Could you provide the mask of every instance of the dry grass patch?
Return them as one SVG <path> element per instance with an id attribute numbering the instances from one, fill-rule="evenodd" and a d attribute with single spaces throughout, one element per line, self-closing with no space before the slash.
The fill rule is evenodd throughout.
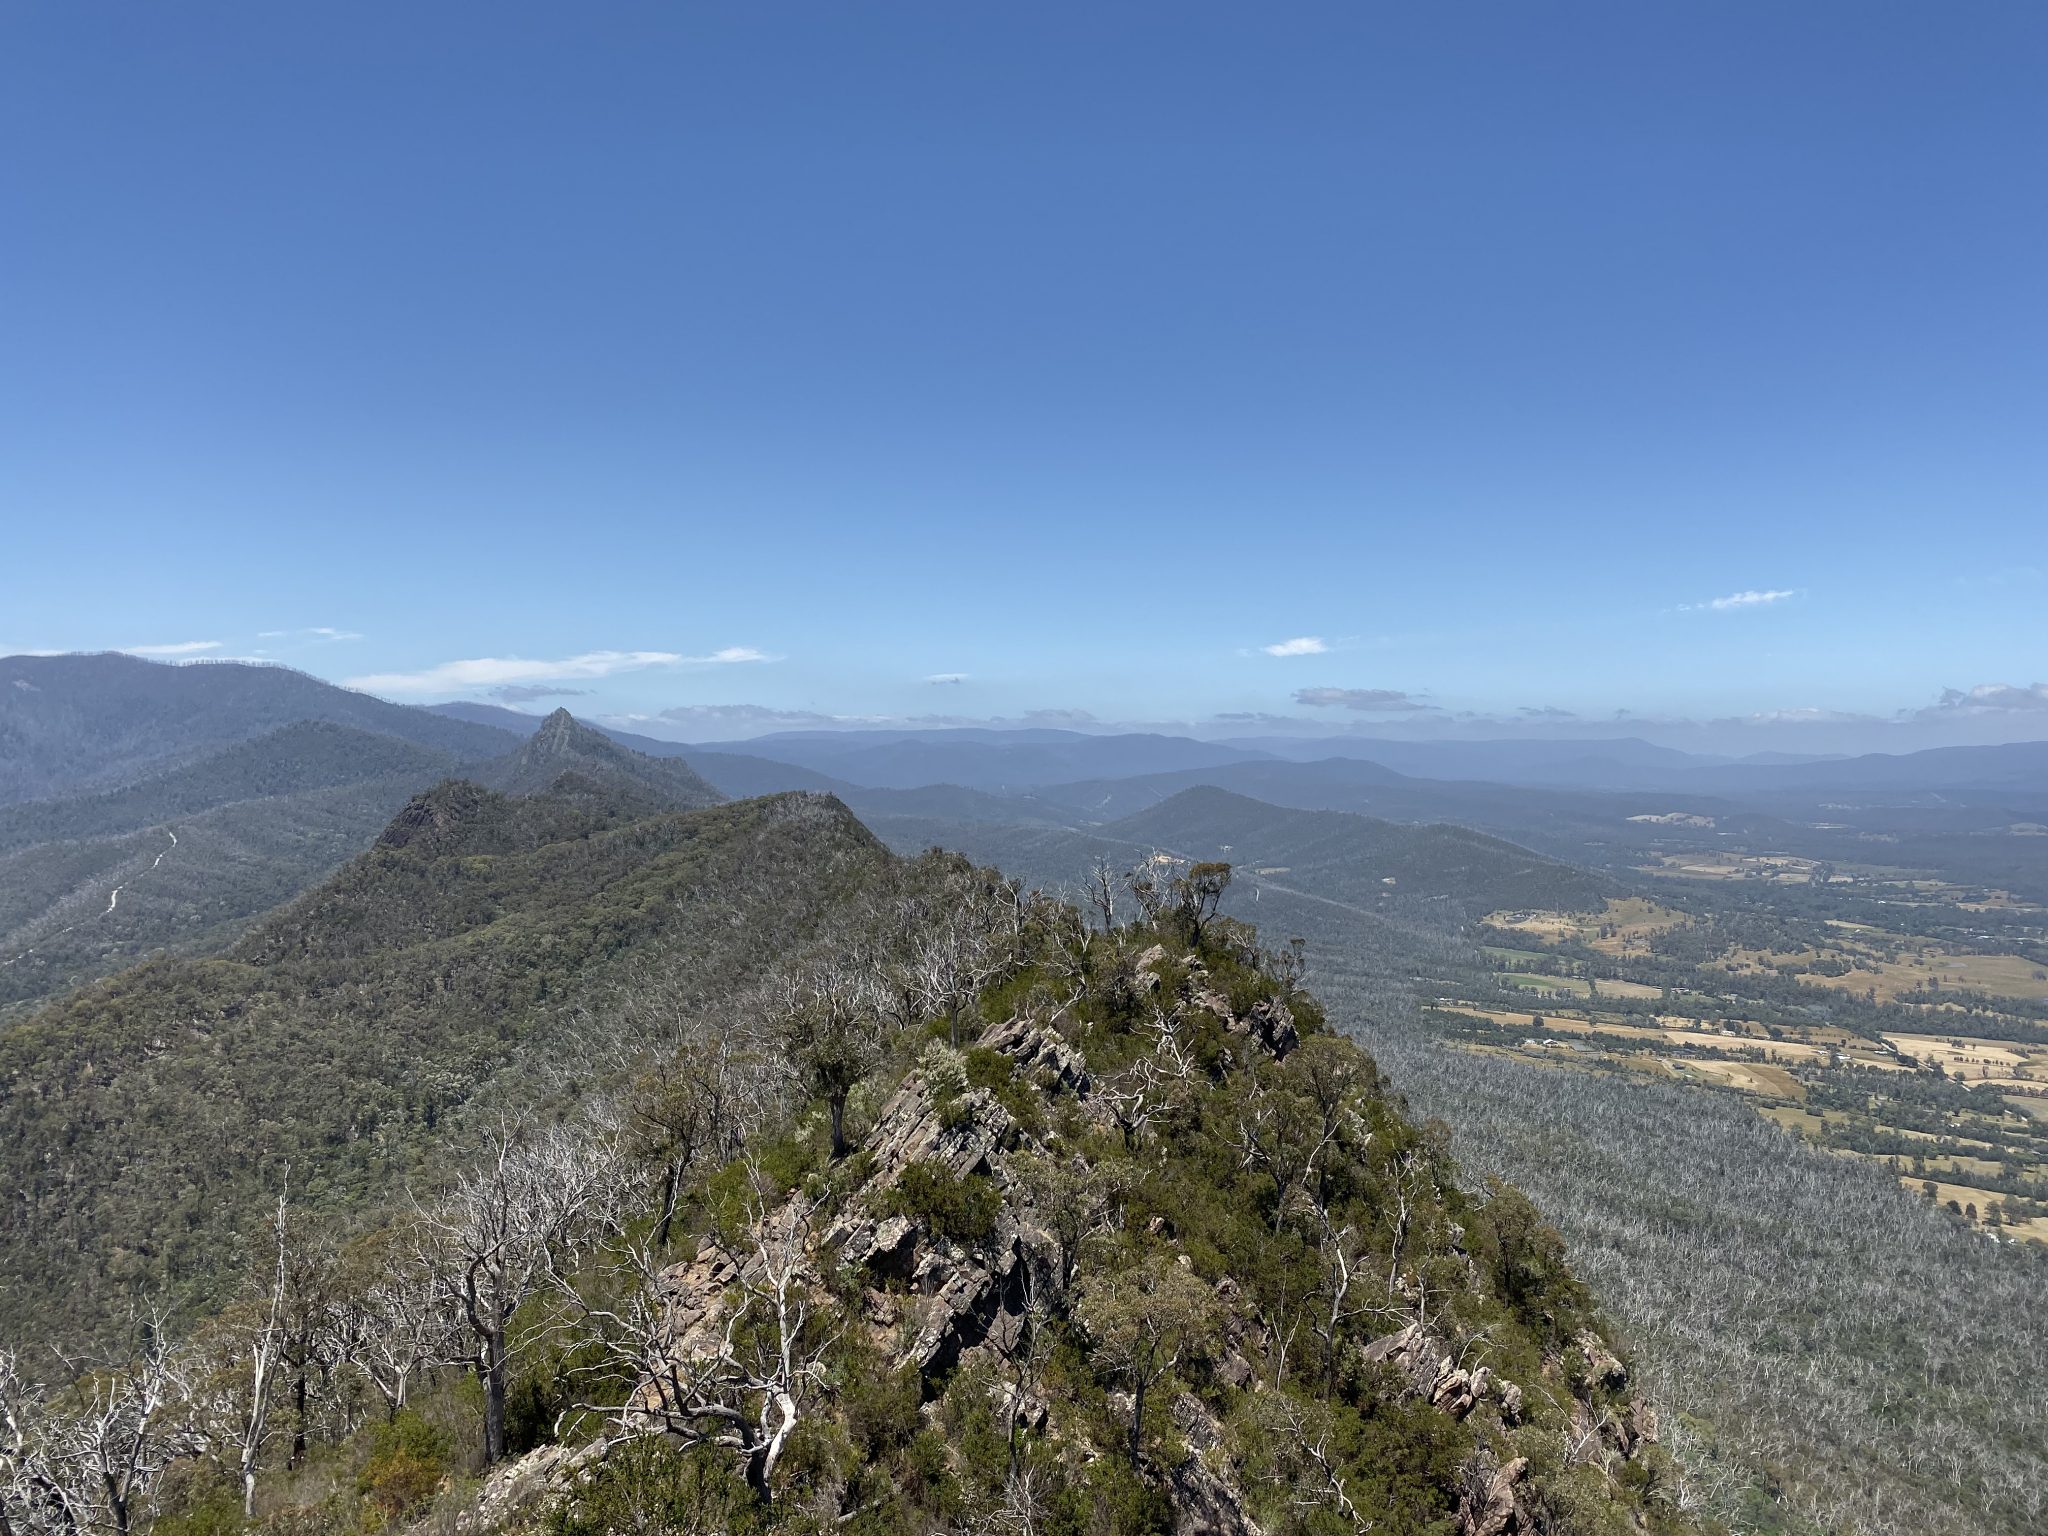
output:
<path id="1" fill-rule="evenodd" d="M 1945 1205 L 1952 1201 L 1966 1213 L 1971 1206 L 1976 1207 L 1978 1227 L 1985 1226 L 1985 1214 L 1992 1205 L 2002 1205 L 2005 1197 L 1998 1192 L 1964 1184 L 1899 1175 L 1900 1183 L 1911 1192 L 1924 1194 L 1927 1182 L 1935 1183 L 1938 1202 Z M 2004 1235 L 2033 1242 L 2048 1243 L 2048 1218 L 2032 1219 L 2001 1226 L 1998 1230 Z"/>
<path id="2" fill-rule="evenodd" d="M 1533 973 L 1506 972 L 1497 977 L 1502 984 L 1522 990 L 1584 999 L 1592 994 L 1592 985 L 1583 978 L 1551 976 Z"/>
<path id="3" fill-rule="evenodd" d="M 1943 1073 L 1954 1079 L 2005 1086 L 2048 1085 L 2048 1046 L 2031 1046 L 2023 1043 L 1956 1036 L 1888 1033 L 1883 1037 L 1897 1049 L 1901 1058 L 1922 1064 L 1939 1066 Z"/>
<path id="4" fill-rule="evenodd" d="M 1702 1078 L 1747 1093 L 1773 1098 L 1804 1102 L 1806 1089 L 1782 1067 L 1760 1063 L 1739 1061 L 1716 1057 L 1687 1058 L 1667 1063 L 1677 1076 Z"/>
<path id="5" fill-rule="evenodd" d="M 1734 976 L 1768 974 L 1784 966 L 1846 965 L 1850 968 L 1836 976 L 1808 969 L 1796 977 L 1808 985 L 1860 994 L 1873 993 L 1878 1001 L 1921 1000 L 1931 988 L 2025 999 L 2048 998 L 2048 966 L 2014 955 L 1951 951 L 1938 944 L 1859 925 L 1831 923 L 1842 939 L 1825 947 L 1794 950 L 1731 949 L 1713 964 Z"/>
<path id="6" fill-rule="evenodd" d="M 1656 999 L 1663 997 L 1663 988 L 1646 984 L 1608 978 L 1599 978 L 1594 983 L 1594 990 L 1597 995 L 1637 999 Z"/>
<path id="7" fill-rule="evenodd" d="M 1643 867 L 1644 872 L 1669 877 L 1719 881 L 1742 879 L 1756 879 L 1782 884 L 1814 884 L 1820 861 L 1790 855 L 1729 852 L 1697 852 L 1664 855 L 1654 864 Z M 1835 883 L 1847 882 L 1852 877 L 1838 873 L 1831 877 Z"/>
<path id="8" fill-rule="evenodd" d="M 1489 925 L 1522 933 L 1549 945 L 1569 941 L 1583 943 L 1602 953 L 1616 956 L 1643 951 L 1653 935 L 1686 925 L 1687 917 L 1682 913 L 1641 897 L 1609 899 L 1600 912 L 1498 911 L 1486 919 Z"/>

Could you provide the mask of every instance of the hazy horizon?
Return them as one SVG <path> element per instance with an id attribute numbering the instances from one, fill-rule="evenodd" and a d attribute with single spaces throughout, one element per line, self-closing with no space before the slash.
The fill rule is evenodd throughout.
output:
<path id="1" fill-rule="evenodd" d="M 1264 740 L 1360 748 L 1378 743 L 1525 741 L 1641 742 L 1711 758 L 1901 754 L 1942 747 L 1998 745 L 2048 740 L 2048 713 L 2037 714 L 2042 686 L 1943 699 L 1930 707 L 1884 717 L 1822 711 L 1700 720 L 1620 713 L 1605 719 L 1534 709 L 1509 718 L 1420 707 L 1395 715 L 1374 715 L 1348 725 L 1301 714 L 1220 714 L 1198 719 L 1115 719 L 1080 710 L 1045 708 L 1010 717 L 933 713 L 882 715 L 746 704 L 685 704 L 650 713 L 608 709 L 599 690 L 564 686 L 487 688 L 438 698 L 407 698 L 273 658 L 145 656 L 134 651 L 70 652 L 38 650 L 15 654 L 38 657 L 116 655 L 157 665 L 279 666 L 397 703 L 429 707 L 474 704 L 538 720 L 558 708 L 607 727 L 676 743 L 718 743 L 791 733 L 1050 731 L 1085 735 L 1154 734 L 1255 745 Z"/>

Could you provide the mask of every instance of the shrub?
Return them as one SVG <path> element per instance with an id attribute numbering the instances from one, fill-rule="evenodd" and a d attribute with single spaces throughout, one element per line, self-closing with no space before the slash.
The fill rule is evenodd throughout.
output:
<path id="1" fill-rule="evenodd" d="M 597 1465 L 589 1479 L 548 1519 L 547 1536 L 683 1536 L 714 1529 L 741 1536 L 766 1528 L 768 1514 L 732 1470 L 730 1455 L 706 1446 L 682 1451 L 659 1439 L 637 1439 L 616 1448 Z"/>
<path id="2" fill-rule="evenodd" d="M 370 1506 L 389 1524 L 421 1508 L 438 1492 L 446 1476 L 450 1446 L 446 1434 L 410 1409 L 372 1431 L 370 1454 L 358 1478 L 357 1487 Z"/>
<path id="3" fill-rule="evenodd" d="M 890 1204 L 894 1213 L 923 1224 L 940 1236 L 967 1246 L 982 1243 L 992 1236 L 1002 1207 L 1001 1194 L 991 1179 L 981 1175 L 956 1176 L 940 1162 L 922 1161 L 908 1165 L 891 1195 Z"/>

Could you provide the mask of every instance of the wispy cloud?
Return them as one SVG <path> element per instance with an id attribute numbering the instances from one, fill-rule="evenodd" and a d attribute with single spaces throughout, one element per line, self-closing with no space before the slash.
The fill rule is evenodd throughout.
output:
<path id="1" fill-rule="evenodd" d="M 2032 565 L 2014 565 L 1978 572 L 1959 575 L 1953 578 L 1955 585 L 1962 587 L 1977 587 L 1998 588 L 2019 585 L 2030 585 L 2043 581 L 2045 573 L 2041 567 Z"/>
<path id="2" fill-rule="evenodd" d="M 1392 713 L 1430 710 L 1436 707 L 1400 690 L 1368 688 L 1311 687 L 1297 690 L 1293 696 L 1296 704 L 1321 708 L 1338 707 L 1359 712 L 1379 712 Z"/>
<path id="3" fill-rule="evenodd" d="M 681 731 L 685 740 L 707 740 L 738 735 L 754 735 L 774 730 L 798 728 L 823 728 L 878 723 L 861 717 L 833 715 L 813 710 L 746 704 L 676 706 L 659 711 L 656 715 L 621 717 L 632 724 L 662 722 Z"/>
<path id="4" fill-rule="evenodd" d="M 1315 636 L 1300 636 L 1269 644 L 1261 648 L 1266 655 L 1274 657 L 1288 657 L 1318 655 L 1325 654 L 1329 648 L 1324 640 Z"/>
<path id="5" fill-rule="evenodd" d="M 956 685 L 966 683 L 969 675 L 965 673 L 954 672 L 932 674 L 925 677 L 924 682 L 931 685 Z"/>
<path id="6" fill-rule="evenodd" d="M 121 653 L 139 657 L 168 657 L 187 656 L 221 649 L 223 642 L 216 640 L 196 640 L 181 642 L 125 646 L 117 648 Z"/>
<path id="7" fill-rule="evenodd" d="M 730 646 L 704 656 L 655 651 L 593 651 L 561 659 L 479 658 L 449 661 L 419 671 L 371 674 L 347 679 L 347 686 L 374 693 L 426 694 L 476 692 L 512 685 L 601 679 L 619 673 L 660 668 L 705 667 L 766 662 L 778 659 L 754 647 Z"/>
<path id="8" fill-rule="evenodd" d="M 1799 596 L 1799 589 L 1748 589 L 1697 603 L 1680 604 L 1680 611 L 1732 611 L 1771 605 Z"/>
<path id="9" fill-rule="evenodd" d="M 754 736 L 780 730 L 918 730 L 966 727 L 999 729 L 1050 728 L 1083 731 L 1117 729 L 1152 729 L 1157 727 L 1126 724 L 1112 726 L 1086 709 L 1054 707 L 1029 710 L 1018 716 L 970 716 L 934 713 L 906 714 L 830 713 L 814 709 L 741 703 L 674 706 L 653 714 L 609 717 L 611 723 L 654 731 L 688 741 L 706 741 Z"/>
<path id="10" fill-rule="evenodd" d="M 782 659 L 754 647 L 735 646 L 723 648 L 706 656 L 685 656 L 678 659 L 678 664 L 686 666 L 717 665 L 747 663 L 765 663 Z"/>
<path id="11" fill-rule="evenodd" d="M 589 689 L 547 684 L 508 684 L 487 690 L 490 696 L 508 704 L 528 702 L 552 698 L 587 696 L 593 691 Z"/>
<path id="12" fill-rule="evenodd" d="M 360 640 L 365 637 L 360 633 L 329 626 L 311 626 L 295 629 L 287 629 L 259 632 L 258 638 L 271 639 L 300 639 L 328 643 Z"/>

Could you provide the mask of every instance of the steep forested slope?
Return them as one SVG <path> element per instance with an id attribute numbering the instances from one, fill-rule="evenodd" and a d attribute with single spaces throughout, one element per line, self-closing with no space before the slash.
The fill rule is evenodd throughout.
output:
<path id="1" fill-rule="evenodd" d="M 244 921 L 299 894 L 364 847 L 407 799 L 455 769 L 455 757 L 393 736 L 306 719 L 116 790 L 0 809 L 0 1007 L 49 996 L 161 948 L 192 954 L 227 943 Z M 610 815 L 702 807 L 723 797 L 683 763 L 639 755 L 560 713 L 511 751 L 461 771 L 516 794 L 541 793 Z"/>
<path id="2" fill-rule="evenodd" d="M 141 1291 L 200 1297 L 217 1277 L 228 1237 L 256 1215 L 268 1163 L 290 1162 L 304 1199 L 337 1207 L 387 1196 L 444 1118 L 467 1104 L 592 977 L 657 954 L 678 954 L 704 984 L 731 980 L 801 936 L 888 856 L 840 805 L 797 795 L 637 820 L 547 798 L 521 800 L 454 782 L 416 800 L 383 841 L 320 889 L 267 919 L 220 959 L 152 961 L 52 1006 L 0 1033 L 0 1159 L 9 1206 L 0 1245 L 0 1320 L 93 1320 Z"/>
<path id="3" fill-rule="evenodd" d="M 197 954 L 224 947 L 248 921 L 295 897 L 361 851 L 400 808 L 439 774 L 403 773 L 329 789 L 241 802 L 120 836 L 46 843 L 0 857 L 0 1009 L 55 995 L 158 950 Z"/>
<path id="4" fill-rule="evenodd" d="M 666 1530 L 1027 1529 L 1061 1533 L 1550 1533 L 1689 1532 L 1657 1428 L 1551 1234 L 1513 1190 L 1461 1188 L 1438 1135 L 1405 1119 L 1369 1057 L 1324 1027 L 1319 1008 L 1241 925 L 1205 919 L 1195 871 L 1150 885 L 1150 917 L 1121 931 L 1085 933 L 1071 908 L 1027 903 L 999 980 L 972 1001 L 968 1029 L 913 1012 L 875 1069 L 877 1110 L 837 1161 L 802 1118 L 689 1190 L 686 1255 L 659 1277 L 666 1307 L 618 1428 L 661 1431 L 681 1454 L 612 1449 L 567 1496 L 568 1530 L 599 1531 L 633 1507 Z M 761 1437 L 720 1438 L 721 1409 L 748 1406 L 763 1397 Z M 776 1327 L 796 1293 L 818 1326 Z"/>
<path id="5" fill-rule="evenodd" d="M 113 791 L 22 803 L 0 809 L 0 853 L 51 841 L 99 838 L 148 828 L 235 802 L 328 789 L 389 776 L 405 776 L 424 784 L 455 769 L 459 759 L 452 753 L 415 744 L 399 737 L 316 720 L 303 720 Z"/>
<path id="6" fill-rule="evenodd" d="M 1551 1232 L 1513 1189 L 1461 1180 L 1441 1128 L 1414 1122 L 1363 1050 L 1329 1029 L 1294 962 L 1216 911 L 1218 870 L 1151 862 L 1125 893 L 1140 919 L 1104 925 L 944 855 L 893 868 L 854 905 L 842 893 L 881 857 L 830 802 L 796 798 L 578 829 L 585 809 L 452 784 L 410 807 L 378 850 L 235 956 L 288 988 L 294 972 L 404 973 L 417 949 L 444 981 L 456 943 L 521 950 L 615 910 L 620 888 L 694 838 L 704 879 L 732 880 L 709 851 L 746 825 L 810 824 L 796 866 L 846 921 L 745 988 L 622 969 L 546 1112 L 497 1117 L 472 1144 L 449 1143 L 363 1231 L 337 1233 L 331 1160 L 302 1145 L 286 1216 L 212 1232 L 246 1277 L 236 1306 L 140 1331 L 84 1379 L 38 1384 L 0 1339 L 0 1394 L 16 1476 L 0 1484 L 0 1512 L 20 1531 L 75 1509 L 81 1527 L 339 1536 L 417 1527 L 562 1536 L 983 1531 L 1068 1536 L 1694 1536 L 1684 1482 L 1625 1358 Z M 133 1467 L 112 1483 L 72 1451 L 112 1419 Z M 439 891 L 464 892 L 441 922 L 386 921 Z M 361 1060 L 315 1073 L 329 1092 L 362 1077 Z M 283 1128 L 260 1121 L 235 1128 L 262 1146 Z M 559 896 L 515 899 L 540 874 Z M 433 1029 L 415 1010 L 407 1043 Z"/>

